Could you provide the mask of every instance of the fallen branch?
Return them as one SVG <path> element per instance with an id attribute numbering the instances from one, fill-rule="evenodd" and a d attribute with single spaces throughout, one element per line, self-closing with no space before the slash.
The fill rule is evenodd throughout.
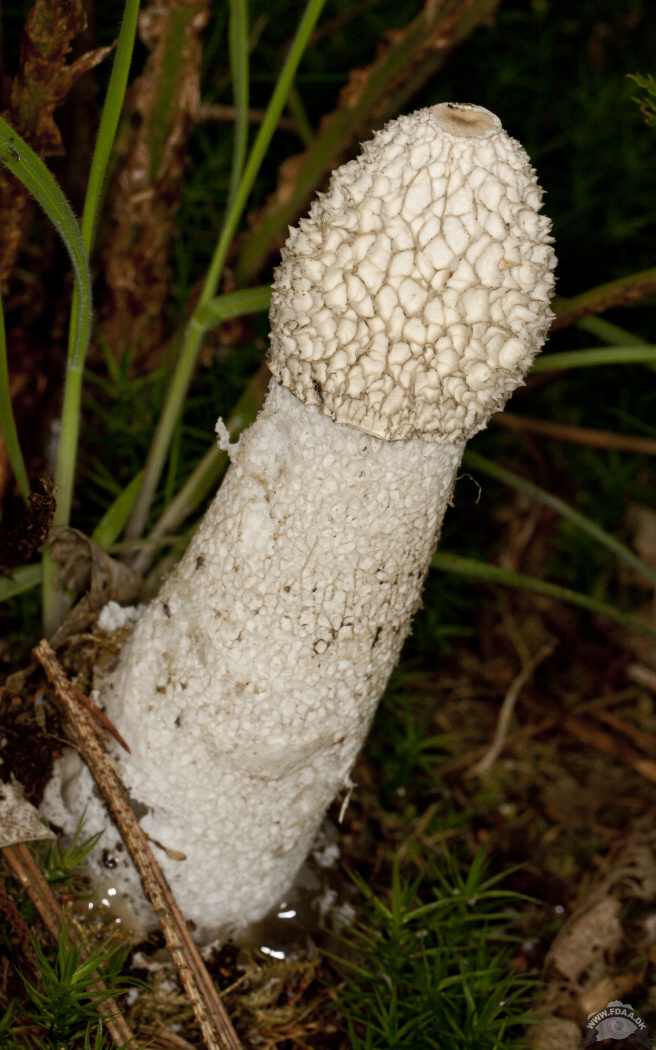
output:
<path id="1" fill-rule="evenodd" d="M 644 686 L 652 692 L 656 692 L 656 671 L 650 668 L 640 664 L 630 664 L 626 672 L 628 678 L 636 683 Z"/>
<path id="2" fill-rule="evenodd" d="M 552 306 L 556 315 L 551 327 L 551 333 L 572 325 L 587 315 L 602 313 L 612 308 L 631 305 L 641 298 L 656 293 L 656 267 L 631 274 L 617 280 L 593 288 L 571 298 L 554 300 Z"/>
<path id="3" fill-rule="evenodd" d="M 540 420 L 508 412 L 492 415 L 491 422 L 510 430 L 539 434 L 559 440 L 576 444 L 605 449 L 611 449 L 634 454 L 656 455 L 656 440 L 652 439 L 618 434 L 612 432 Z"/>
<path id="4" fill-rule="evenodd" d="M 563 723 L 565 729 L 583 743 L 618 759 L 628 765 L 641 775 L 650 781 L 656 784 L 656 761 L 647 757 L 614 735 L 594 726 L 575 717 L 569 717 Z"/>
<path id="5" fill-rule="evenodd" d="M 15 876 L 22 885 L 39 914 L 48 931 L 57 943 L 60 929 L 64 918 L 63 911 L 36 862 L 26 842 L 4 847 L 2 851 Z M 108 998 L 96 1004 L 97 1011 L 101 1016 L 110 1035 L 118 1047 L 128 1044 L 135 1046 L 135 1036 L 125 1021 L 114 998 Z M 68 927 L 69 944 L 80 947 L 82 960 L 87 957 L 74 928 Z M 107 988 L 100 978 L 94 984 L 94 990 L 103 991 Z"/>
<path id="6" fill-rule="evenodd" d="M 593 714 L 595 718 L 605 723 L 608 727 L 617 731 L 629 738 L 640 748 L 656 758 L 656 735 L 643 730 L 621 719 L 609 712 L 602 711 L 598 711 Z"/>
<path id="7" fill-rule="evenodd" d="M 176 903 L 166 880 L 149 847 L 147 838 L 133 814 L 127 791 L 115 771 L 95 733 L 92 719 L 77 697 L 77 690 L 71 685 L 48 642 L 43 639 L 33 651 L 55 691 L 59 707 L 67 716 L 67 734 L 87 764 L 109 813 L 121 835 L 143 882 L 144 890 L 159 920 L 174 961 L 209 1050 L 243 1050 Z"/>

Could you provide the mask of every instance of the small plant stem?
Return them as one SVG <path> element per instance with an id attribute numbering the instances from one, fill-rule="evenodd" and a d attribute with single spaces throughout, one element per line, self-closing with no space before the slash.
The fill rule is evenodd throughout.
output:
<path id="1" fill-rule="evenodd" d="M 30 486 L 19 441 L 11 402 L 7 355 L 6 336 L 2 298 L 0 293 L 0 427 L 9 459 L 20 491 L 26 503 L 30 492 Z"/>
<path id="2" fill-rule="evenodd" d="M 556 645 L 556 641 L 552 640 L 542 646 L 535 655 L 524 661 L 524 665 L 511 684 L 502 703 L 492 743 L 485 754 L 470 771 L 473 775 L 483 776 L 490 770 L 503 750 L 506 742 L 512 716 L 518 699 L 523 689 L 540 663 L 551 655 Z"/>
<path id="3" fill-rule="evenodd" d="M 306 203 L 328 175 L 347 155 L 359 137 L 369 136 L 373 120 L 382 122 L 402 110 L 398 90 L 417 91 L 446 62 L 451 50 L 479 25 L 489 19 L 497 5 L 496 0 L 474 0 L 454 7 L 440 3 L 427 3 L 417 16 L 382 46 L 380 53 L 368 67 L 357 70 L 352 76 L 334 111 L 325 117 L 297 168 L 293 188 L 284 194 L 283 202 L 266 207 L 258 223 L 244 238 L 235 268 L 238 284 L 248 283 L 261 269 L 277 240 L 303 210 Z M 426 44 L 439 38 L 440 45 Z"/>
<path id="4" fill-rule="evenodd" d="M 133 46 L 139 0 L 127 0 L 118 46 L 93 158 L 85 202 L 81 230 L 62 192 L 45 165 L 23 141 L 17 146 L 18 137 L 5 122 L 0 120 L 0 138 L 6 150 L 2 159 L 28 187 L 56 226 L 68 249 L 76 276 L 71 309 L 66 377 L 64 389 L 60 443 L 55 474 L 57 504 L 53 526 L 67 525 L 70 519 L 77 452 L 84 361 L 91 333 L 92 315 L 91 287 L 88 260 L 105 173 L 122 105 Z M 43 588 L 43 623 L 46 634 L 51 634 L 60 623 L 66 608 L 66 597 L 54 586 L 55 570 L 47 550 L 44 555 Z"/>
<path id="5" fill-rule="evenodd" d="M 438 552 L 433 556 L 431 567 L 439 570 L 463 575 L 493 586 L 498 585 L 509 586 L 532 591 L 565 603 L 573 604 L 599 615 L 618 622 L 656 638 L 656 628 L 609 605 L 576 591 L 550 583 L 539 578 L 509 571 L 481 561 L 445 552 Z"/>
<path id="6" fill-rule="evenodd" d="M 608 321 L 604 318 L 594 315 L 590 315 L 576 322 L 576 327 L 592 335 L 606 343 L 614 345 L 648 345 L 648 341 L 632 333 L 621 327 Z"/>
<path id="7" fill-rule="evenodd" d="M 532 366 L 530 374 L 574 368 L 620 364 L 641 363 L 647 364 L 656 362 L 656 345 L 636 345 L 632 343 L 624 346 L 610 346 L 587 348 L 579 350 L 565 351 L 539 356 Z"/>
<path id="8" fill-rule="evenodd" d="M 31 851 L 25 842 L 16 845 L 4 847 L 2 852 L 13 873 L 25 890 L 51 936 L 57 943 L 64 916 L 62 908 L 35 861 Z M 125 1021 L 114 998 L 107 998 L 95 1005 L 117 1047 L 125 1047 L 128 1043 L 134 1046 L 135 1036 Z M 74 929 L 68 929 L 68 938 L 71 945 L 80 946 L 80 941 Z M 93 986 L 94 990 L 101 991 L 106 987 L 100 978 Z M 81 947 L 81 959 L 85 959 L 87 954 Z"/>
<path id="9" fill-rule="evenodd" d="M 229 213 L 236 197 L 245 162 L 248 142 L 249 112 L 249 57 L 248 38 L 249 34 L 248 15 L 248 0 L 230 0 L 229 47 L 231 72 L 236 115 L 234 130 L 234 142 L 230 183 L 227 207 Z"/>
<path id="10" fill-rule="evenodd" d="M 630 306 L 639 299 L 656 292 L 656 268 L 653 268 L 630 274 L 618 280 L 598 286 L 568 299 L 556 299 L 552 305 L 556 315 L 551 327 L 552 332 L 556 331 L 574 324 L 586 315 L 601 313 L 616 307 Z"/>
<path id="11" fill-rule="evenodd" d="M 140 552 L 135 559 L 132 567 L 135 572 L 144 575 L 152 565 L 157 552 L 155 541 L 174 533 L 185 520 L 200 504 L 218 483 L 227 465 L 227 454 L 214 442 L 197 465 L 185 483 L 168 506 L 149 534 L 148 540 L 152 545 Z M 237 403 L 227 424 L 231 439 L 236 440 L 242 430 L 254 420 L 263 402 L 271 375 L 264 363 L 250 381 Z"/>
<path id="12" fill-rule="evenodd" d="M 589 428 L 536 419 L 505 411 L 492 416 L 491 422 L 507 429 L 538 434 L 558 440 L 603 449 L 611 449 L 631 454 L 656 455 L 656 440 Z"/>
<path id="13" fill-rule="evenodd" d="M 463 458 L 463 464 L 469 469 L 478 470 L 546 505 L 571 522 L 576 527 L 590 536 L 617 556 L 648 580 L 650 584 L 656 585 L 656 573 L 651 569 L 627 547 L 594 522 L 557 497 L 535 485 L 519 475 L 504 468 L 493 461 L 472 451 L 466 451 Z"/>
<path id="14" fill-rule="evenodd" d="M 326 0 L 308 0 L 307 4 L 285 64 L 276 84 L 265 119 L 258 132 L 216 246 L 197 306 L 184 331 L 178 362 L 169 388 L 165 408 L 153 438 L 145 468 L 143 485 L 125 533 L 125 540 L 141 539 L 151 503 L 161 475 L 174 428 L 179 418 L 200 347 L 208 325 L 207 321 L 201 322 L 203 311 L 215 297 L 228 250 L 238 227 L 245 206 L 276 127 L 308 40 Z"/>
<path id="15" fill-rule="evenodd" d="M 146 836 L 133 813 L 127 791 L 97 738 L 90 715 L 80 702 L 50 646 L 44 639 L 35 649 L 34 653 L 54 690 L 58 706 L 66 714 L 68 735 L 89 767 L 103 800 L 127 847 L 143 882 L 144 890 L 156 913 L 209 1050 L 243 1050 L 240 1043 L 174 899 L 164 875 L 154 858 Z"/>

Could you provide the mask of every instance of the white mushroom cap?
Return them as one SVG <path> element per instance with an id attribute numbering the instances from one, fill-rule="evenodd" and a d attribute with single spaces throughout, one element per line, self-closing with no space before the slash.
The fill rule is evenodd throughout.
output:
<path id="1" fill-rule="evenodd" d="M 272 287 L 270 369 L 281 384 L 331 418 L 387 440 L 418 438 L 437 443 L 460 443 L 482 429 L 520 383 L 542 345 L 552 316 L 549 306 L 555 263 L 549 219 L 538 214 L 543 196 L 524 148 L 504 131 L 498 118 L 486 109 L 470 104 L 443 103 L 394 120 L 364 145 L 361 155 L 333 172 L 327 193 L 312 203 L 309 216 L 291 231 Z"/>

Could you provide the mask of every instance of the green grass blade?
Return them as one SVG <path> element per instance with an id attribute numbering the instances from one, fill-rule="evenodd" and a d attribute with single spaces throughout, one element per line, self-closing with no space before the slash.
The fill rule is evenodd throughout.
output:
<path id="1" fill-rule="evenodd" d="M 61 434 L 55 476 L 57 488 L 57 508 L 54 519 L 54 525 L 67 525 L 70 518 L 77 453 L 82 387 L 82 369 L 91 331 L 92 307 L 90 288 L 76 280 L 71 307 L 68 366 L 63 399 Z M 97 213 L 102 194 L 104 181 L 123 103 L 136 31 L 139 0 L 127 0 L 116 53 L 93 156 L 85 199 L 80 236 L 86 260 L 92 247 Z M 64 598 L 55 591 L 53 567 L 46 552 L 43 586 L 44 624 L 48 635 L 58 624 L 64 612 Z"/>
<path id="2" fill-rule="evenodd" d="M 507 571 L 480 561 L 444 552 L 437 552 L 432 559 L 431 567 L 443 571 L 467 576 L 486 584 L 495 585 L 499 584 L 532 591 L 582 608 L 648 634 L 656 639 L 656 629 L 641 621 L 605 603 L 598 601 L 578 592 L 523 574 Z"/>
<path id="3" fill-rule="evenodd" d="M 91 288 L 87 256 L 78 223 L 61 189 L 44 163 L 25 141 L 0 116 L 0 159 L 25 186 L 32 194 L 51 220 L 64 242 L 72 262 L 80 304 L 72 346 L 69 350 L 69 367 L 81 367 L 89 340 L 91 324 Z"/>
<path id="4" fill-rule="evenodd" d="M 570 521 L 577 527 L 592 537 L 644 576 L 651 584 L 656 585 L 656 573 L 652 570 L 627 547 L 594 522 L 573 508 L 569 504 L 528 481 L 520 476 L 496 464 L 492 461 L 472 451 L 466 451 L 463 458 L 463 465 L 472 470 L 478 470 L 524 493 L 548 506 Z"/>
<path id="5" fill-rule="evenodd" d="M 143 470 L 138 473 L 116 498 L 98 523 L 92 534 L 91 538 L 106 550 L 115 542 L 124 528 L 138 496 L 141 486 L 144 474 Z"/>
<path id="6" fill-rule="evenodd" d="M 154 558 L 152 542 L 174 533 L 185 520 L 216 487 L 227 466 L 228 460 L 227 454 L 218 447 L 215 440 L 155 525 L 148 537 L 151 546 L 135 557 L 133 570 L 143 575 L 151 567 Z M 266 367 L 262 365 L 257 373 L 252 377 L 236 404 L 226 424 L 231 440 L 235 441 L 243 430 L 255 419 L 264 399 L 271 376 Z"/>
<path id="7" fill-rule="evenodd" d="M 13 571 L 11 578 L 0 577 L 0 601 L 6 600 L 25 592 L 39 585 L 42 580 L 42 565 L 39 563 L 21 566 Z"/>
<path id="8" fill-rule="evenodd" d="M 590 315 L 577 322 L 576 327 L 590 334 L 606 343 L 614 345 L 648 345 L 647 340 L 601 317 L 594 315 Z"/>
<path id="9" fill-rule="evenodd" d="M 104 182 L 123 104 L 132 57 L 139 9 L 139 0 L 126 0 L 124 12 L 115 56 L 94 150 L 85 199 L 81 227 L 82 236 L 87 253 L 90 254 L 94 238 L 97 212 L 102 195 Z"/>
<path id="10" fill-rule="evenodd" d="M 72 318 L 62 412 L 60 445 L 55 476 L 58 503 L 52 524 L 67 525 L 70 515 L 78 435 L 83 363 L 91 333 L 91 285 L 87 255 L 79 225 L 65 196 L 45 164 L 4 119 L 0 117 L 0 159 L 29 190 L 49 217 L 65 244 L 73 266 L 77 307 Z M 43 579 L 43 610 L 45 634 L 50 634 L 60 621 L 64 608 L 62 596 L 54 588 L 54 565 L 46 550 L 44 554 Z"/>
<path id="11" fill-rule="evenodd" d="M 265 285 L 230 293 L 210 299 L 206 304 L 197 310 L 197 321 L 206 331 L 219 324 L 232 318 L 268 310 L 271 297 L 271 289 L 270 285 Z"/>
<path id="12" fill-rule="evenodd" d="M 234 128 L 234 142 L 231 175 L 227 209 L 229 212 L 236 197 L 246 158 L 249 126 L 248 112 L 249 106 L 249 31 L 248 0 L 230 0 L 229 47 L 234 103 L 236 108 L 236 118 Z"/>
<path id="13" fill-rule="evenodd" d="M 541 355 L 535 361 L 531 369 L 532 373 L 593 366 L 636 363 L 656 363 L 656 346 L 650 345 L 637 345 L 633 343 L 623 345 L 607 347 L 599 347 Z"/>
<path id="14" fill-rule="evenodd" d="M 27 501 L 30 491 L 30 486 L 19 441 L 11 402 L 9 382 L 5 325 L 2 298 L 0 293 L 0 426 L 10 463 L 23 498 Z"/>
<path id="15" fill-rule="evenodd" d="M 183 350 L 178 361 L 157 426 L 145 468 L 143 484 L 125 535 L 127 541 L 141 538 L 147 514 L 167 456 L 173 432 L 179 418 L 196 362 L 196 353 L 192 354 Z M 198 347 L 205 331 L 214 325 L 234 317 L 266 310 L 270 300 L 271 290 L 269 286 L 262 286 L 235 292 L 211 299 L 197 311 L 203 321 L 199 322 L 192 321 L 198 334 Z"/>
<path id="16" fill-rule="evenodd" d="M 211 263 L 199 304 L 204 305 L 215 293 L 228 249 L 236 231 L 246 203 L 285 105 L 299 65 L 309 39 L 324 6 L 326 0 L 308 0 L 306 7 L 286 60 L 275 87 L 272 97 L 250 153 L 233 205 L 228 214 Z"/>
<path id="17" fill-rule="evenodd" d="M 287 105 L 287 108 L 295 124 L 297 133 L 305 148 L 309 148 L 312 144 L 314 140 L 314 131 L 308 117 L 300 92 L 294 83 L 290 89 Z"/>

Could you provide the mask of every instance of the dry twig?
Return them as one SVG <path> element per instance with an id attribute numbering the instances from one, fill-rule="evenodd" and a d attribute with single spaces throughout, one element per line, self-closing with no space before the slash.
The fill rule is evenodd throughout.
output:
<path id="1" fill-rule="evenodd" d="M 598 286 L 573 297 L 564 299 L 557 299 L 551 304 L 557 313 L 551 327 L 551 333 L 571 325 L 588 315 L 602 313 L 614 307 L 629 306 L 641 298 L 656 293 L 656 267 L 639 272 L 630 274 L 615 281 Z"/>
<path id="2" fill-rule="evenodd" d="M 198 123 L 209 120 L 215 120 L 221 122 L 231 123 L 236 120 L 237 112 L 237 107 L 233 105 L 206 103 L 200 103 L 196 112 L 196 122 Z M 297 134 L 297 127 L 293 118 L 282 116 L 277 120 L 277 129 Z M 248 112 L 249 123 L 253 125 L 259 125 L 264 121 L 266 114 L 266 109 L 250 108 Z"/>
<path id="3" fill-rule="evenodd" d="M 528 656 L 523 661 L 523 666 L 511 684 L 502 703 L 492 744 L 484 756 L 471 770 L 472 775 L 482 775 L 488 772 L 499 756 L 506 743 L 510 721 L 517 701 L 524 687 L 537 667 L 552 653 L 557 643 L 553 639 L 540 647 L 539 651 L 533 656 Z"/>
<path id="4" fill-rule="evenodd" d="M 628 765 L 641 775 L 650 781 L 656 784 L 656 761 L 647 757 L 617 737 L 576 717 L 569 717 L 563 723 L 565 729 L 582 742 L 616 758 Z"/>
<path id="5" fill-rule="evenodd" d="M 115 771 L 95 733 L 93 721 L 79 700 L 48 642 L 43 639 L 34 651 L 55 691 L 59 706 L 66 713 L 68 735 L 88 765 L 111 817 L 122 837 L 142 880 L 145 892 L 160 922 L 169 948 L 209 1050 L 242 1050 L 240 1043 L 176 903 L 164 875 L 152 854 L 145 834 L 133 814 L 127 791 Z"/>
<path id="6" fill-rule="evenodd" d="M 627 677 L 633 681 L 648 688 L 651 692 L 656 692 L 656 671 L 650 668 L 640 664 L 632 664 L 626 669 Z"/>
<path id="7" fill-rule="evenodd" d="M 637 454 L 656 455 L 656 440 L 628 435 L 617 434 L 612 432 L 546 421 L 507 412 L 492 415 L 492 422 L 507 429 L 539 434 L 566 442 L 604 449 L 613 449 L 623 452 Z"/>

